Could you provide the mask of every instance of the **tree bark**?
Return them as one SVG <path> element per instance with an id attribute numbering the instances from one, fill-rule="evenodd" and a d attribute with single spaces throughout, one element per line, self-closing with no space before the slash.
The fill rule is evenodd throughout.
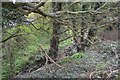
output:
<path id="1" fill-rule="evenodd" d="M 96 37 L 97 33 L 97 29 L 95 29 L 91 28 L 88 33 L 88 39 L 92 41 L 93 43 L 95 39 L 93 38 Z M 90 22 L 96 22 L 95 25 L 97 25 L 97 20 L 96 15 L 92 14 L 94 15 L 91 15 L 91 19 L 92 21 Z M 92 8 L 95 10 L 96 10 L 100 7 L 100 3 L 95 3 L 94 7 Z M 89 44 L 90 46 L 90 43 Z"/>
<path id="2" fill-rule="evenodd" d="M 84 53 L 85 49 L 86 41 L 84 38 L 85 32 L 83 32 L 85 28 L 86 30 L 86 26 L 83 18 L 81 18 L 81 32 L 80 43 L 80 47 L 79 51 L 83 51 Z M 82 5 L 82 11 L 85 11 L 86 9 L 86 5 Z M 83 14 L 80 15 L 85 16 Z"/>
<path id="3" fill-rule="evenodd" d="M 49 54 L 53 59 L 57 58 L 58 54 L 57 51 L 58 53 L 59 39 L 59 33 L 61 24 L 58 22 L 54 20 L 53 21 L 53 28 L 52 39 L 51 39 L 49 53 L 51 54 Z M 54 2 L 52 3 L 53 11 L 54 12 L 56 12 L 61 10 L 61 2 Z"/>

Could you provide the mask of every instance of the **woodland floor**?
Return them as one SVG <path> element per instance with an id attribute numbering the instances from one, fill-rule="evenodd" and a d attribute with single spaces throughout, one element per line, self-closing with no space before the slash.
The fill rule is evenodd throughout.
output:
<path id="1" fill-rule="evenodd" d="M 116 80 L 120 79 L 120 75 L 119 70 L 120 70 L 118 62 L 119 62 L 119 56 L 117 48 L 118 48 L 118 42 L 110 41 L 104 41 L 106 42 L 101 42 L 98 44 L 97 45 L 98 49 L 89 49 L 91 48 L 86 49 L 85 53 L 80 57 L 81 53 L 77 55 L 76 56 L 78 57 L 73 57 L 69 59 L 75 58 L 72 60 L 64 60 L 67 58 L 63 57 L 65 58 L 61 59 L 66 61 L 63 63 L 60 62 L 62 61 L 58 61 L 56 62 L 62 66 L 63 67 L 59 67 L 55 64 L 54 63 L 42 66 L 41 68 L 40 65 L 36 64 L 37 65 L 32 65 L 32 66 L 29 70 L 36 66 L 37 66 L 37 68 L 32 70 L 33 71 L 28 71 L 21 73 L 16 76 L 16 78 L 47 78 L 103 78 L 116 79 Z M 74 53 L 73 55 L 75 55 Z"/>

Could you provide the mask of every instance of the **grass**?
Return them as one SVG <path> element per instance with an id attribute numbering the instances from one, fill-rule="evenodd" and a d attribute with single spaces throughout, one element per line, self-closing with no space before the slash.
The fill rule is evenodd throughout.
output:
<path id="1" fill-rule="evenodd" d="M 69 57 L 67 57 L 60 61 L 60 64 L 62 64 L 73 61 L 77 61 L 81 59 L 83 56 L 84 58 L 84 53 L 82 52 L 78 52 L 80 53 L 77 53 Z"/>
<path id="2" fill-rule="evenodd" d="M 60 48 L 64 48 L 66 46 L 70 45 L 72 43 L 71 39 L 67 39 L 67 40 L 61 42 L 59 45 Z"/>

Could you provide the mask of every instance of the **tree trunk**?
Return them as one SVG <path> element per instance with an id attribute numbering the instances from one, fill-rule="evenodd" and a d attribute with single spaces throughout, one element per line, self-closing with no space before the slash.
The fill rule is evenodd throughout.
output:
<path id="1" fill-rule="evenodd" d="M 51 53 L 49 55 L 53 58 L 55 59 L 58 55 L 57 51 L 58 53 L 59 40 L 59 33 L 61 24 L 58 22 L 54 20 L 53 21 L 53 30 L 52 37 L 50 45 L 49 53 Z M 61 9 L 61 2 L 53 2 L 52 4 L 53 8 L 53 12 L 60 11 Z"/>
<path id="2" fill-rule="evenodd" d="M 78 31 L 78 29 L 76 25 L 77 20 L 74 18 L 77 16 L 73 15 L 69 15 L 72 16 L 73 16 L 72 19 L 72 24 L 73 32 L 72 32 L 74 36 L 73 39 L 73 43 L 75 43 L 75 46 L 78 53 L 80 50 L 80 48 L 79 43 L 80 43 L 79 39 L 78 34 L 76 34 Z M 73 5 L 72 7 L 71 5 L 70 11 L 74 11 L 72 12 L 78 11 L 75 9 L 80 7 L 77 5 Z"/>
<path id="3" fill-rule="evenodd" d="M 91 28 L 88 33 L 88 39 L 92 41 L 93 42 L 95 41 L 94 37 L 95 38 L 97 34 L 97 29 L 95 29 Z M 92 14 L 94 15 L 91 15 L 92 22 L 96 22 L 95 25 L 97 25 L 97 20 L 96 15 Z M 96 10 L 100 7 L 100 3 L 95 3 L 95 7 L 94 5 L 93 9 Z M 89 44 L 90 46 L 90 43 Z"/>
<path id="4" fill-rule="evenodd" d="M 81 31 L 80 44 L 80 50 L 78 51 L 83 51 L 84 52 L 85 51 L 86 39 L 85 41 L 84 36 L 85 34 L 84 29 L 86 29 L 86 26 L 83 18 L 81 18 Z M 86 9 L 86 5 L 82 5 L 82 11 L 85 11 Z M 80 15 L 85 16 L 83 14 Z"/>

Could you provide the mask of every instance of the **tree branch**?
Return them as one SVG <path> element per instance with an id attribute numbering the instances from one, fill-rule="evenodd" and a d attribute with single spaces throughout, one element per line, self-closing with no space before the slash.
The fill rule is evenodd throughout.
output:
<path id="1" fill-rule="evenodd" d="M 37 28 L 32 22 L 28 21 L 24 21 L 22 22 L 27 22 L 31 24 L 36 30 L 42 30 L 48 33 L 48 34 L 52 34 L 46 30 L 42 28 Z"/>
<path id="2" fill-rule="evenodd" d="M 0 42 L 1 43 L 3 43 L 7 41 L 12 38 L 19 36 L 26 35 L 30 34 L 31 33 L 21 34 L 15 34 L 18 32 L 15 32 L 15 33 L 5 39 L 1 41 Z"/>
<path id="3" fill-rule="evenodd" d="M 57 66 L 61 68 L 65 68 L 64 67 L 55 62 L 47 53 L 42 47 L 43 46 L 39 45 L 41 50 L 44 52 L 45 52 L 46 57 Z"/>

